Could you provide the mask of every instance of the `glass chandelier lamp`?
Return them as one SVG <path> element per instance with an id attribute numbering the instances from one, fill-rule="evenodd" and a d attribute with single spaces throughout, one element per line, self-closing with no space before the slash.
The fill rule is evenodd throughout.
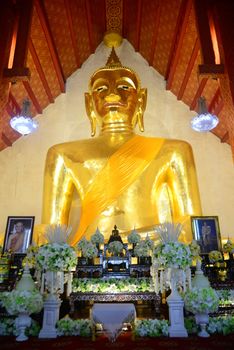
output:
<path id="1" fill-rule="evenodd" d="M 198 102 L 198 113 L 191 121 L 191 128 L 198 132 L 207 132 L 211 130 L 217 126 L 219 122 L 219 120 L 217 116 L 208 112 L 206 104 L 206 101 L 204 97 L 199 97 Z"/>
<path id="2" fill-rule="evenodd" d="M 36 130 L 38 126 L 38 122 L 33 119 L 30 116 L 30 101 L 27 99 L 26 98 L 23 102 L 23 104 L 21 112 L 19 115 L 17 115 L 10 120 L 10 124 L 12 128 L 18 132 L 23 135 L 27 135 L 27 134 L 31 133 Z"/>

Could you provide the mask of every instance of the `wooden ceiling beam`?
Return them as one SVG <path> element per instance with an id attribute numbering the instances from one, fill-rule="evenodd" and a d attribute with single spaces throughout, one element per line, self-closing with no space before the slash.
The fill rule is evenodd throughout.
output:
<path id="1" fill-rule="evenodd" d="M 23 84 L 27 93 L 33 104 L 38 114 L 42 114 L 42 109 L 29 83 L 30 82 L 24 81 L 23 80 Z"/>
<path id="2" fill-rule="evenodd" d="M 13 113 L 15 113 L 16 114 L 21 112 L 21 109 L 15 98 L 11 92 L 9 92 L 9 97 L 8 104 L 10 104 L 10 106 L 12 109 Z"/>
<path id="3" fill-rule="evenodd" d="M 60 89 L 61 92 L 65 92 L 65 80 L 64 75 L 59 57 L 54 43 L 51 31 L 46 13 L 44 5 L 42 0 L 35 0 L 35 5 L 36 9 L 42 28 L 45 35 L 49 50 L 59 83 Z"/>
<path id="4" fill-rule="evenodd" d="M 183 80 L 178 93 L 177 98 L 179 100 L 181 100 L 183 96 L 189 79 L 195 63 L 199 50 L 199 42 L 197 37 L 196 39 L 191 56 L 187 67 L 186 70 Z"/>
<path id="5" fill-rule="evenodd" d="M 169 90 L 171 89 L 173 80 L 177 65 L 178 65 L 180 54 L 183 43 L 190 14 L 192 7 L 192 0 L 184 0 L 181 4 L 180 12 L 178 18 L 176 27 L 178 30 L 175 35 L 171 49 L 166 76 L 167 81 L 166 85 L 166 89 Z"/>
<path id="6" fill-rule="evenodd" d="M 32 17 L 33 7 L 33 0 L 17 0 L 15 4 L 15 12 L 16 10 L 15 19 L 16 23 L 17 21 L 17 26 L 15 27 L 16 31 L 15 36 L 16 34 L 16 44 L 14 50 L 13 59 L 13 63 L 12 67 L 5 68 L 4 73 L 4 78 L 14 82 L 21 80 L 29 79 L 30 75 L 29 68 L 26 67 L 26 63 L 28 47 L 28 42 L 30 33 Z"/>
<path id="7" fill-rule="evenodd" d="M 222 136 L 221 141 L 221 143 L 224 143 L 229 141 L 229 132 L 228 131 Z"/>
<path id="8" fill-rule="evenodd" d="M 219 103 L 221 98 L 221 93 L 220 88 L 219 86 L 215 93 L 210 103 L 208 108 L 209 112 L 214 113 L 214 111 L 216 107 Z"/>
<path id="9" fill-rule="evenodd" d="M 158 36 L 159 25 L 160 21 L 161 13 L 161 0 L 159 0 L 157 3 L 157 11 L 155 21 L 155 28 L 154 30 L 152 43 L 150 57 L 149 61 L 149 65 L 151 65 L 152 66 L 154 61 L 154 57 L 156 49 L 157 42 Z"/>
<path id="10" fill-rule="evenodd" d="M 142 0 L 138 0 L 137 3 L 137 18 L 136 29 L 135 46 L 135 50 L 138 51 L 139 51 L 140 45 L 141 27 L 142 11 Z"/>
<path id="11" fill-rule="evenodd" d="M 77 41 L 75 35 L 73 22 L 72 17 L 71 1 L 69 0 L 64 0 L 65 7 L 66 11 L 66 14 L 68 22 L 70 33 L 73 49 L 76 62 L 77 68 L 81 66 L 80 59 L 78 51 Z"/>
<path id="12" fill-rule="evenodd" d="M 10 140 L 6 135 L 4 132 L 2 132 L 1 137 L 1 139 L 6 146 L 11 147 L 12 146 L 12 142 Z"/>
<path id="13" fill-rule="evenodd" d="M 90 1 L 88 0 L 86 0 L 85 3 L 86 14 L 87 22 L 88 33 L 90 49 L 90 50 L 92 54 L 95 50 L 94 49 L 94 44 L 92 36 L 93 29 L 92 26 L 92 20 L 91 16 Z"/>
<path id="14" fill-rule="evenodd" d="M 198 98 L 202 96 L 203 91 L 208 80 L 208 78 L 202 78 L 199 84 L 199 86 L 197 90 L 193 100 L 190 106 L 190 110 L 195 110 L 197 105 Z"/>
<path id="15" fill-rule="evenodd" d="M 36 68 L 40 78 L 43 86 L 48 98 L 50 103 L 53 103 L 54 101 L 53 95 L 52 94 L 48 83 L 43 70 L 37 54 L 31 38 L 30 37 L 29 43 L 29 47 L 30 53 L 32 57 Z"/>

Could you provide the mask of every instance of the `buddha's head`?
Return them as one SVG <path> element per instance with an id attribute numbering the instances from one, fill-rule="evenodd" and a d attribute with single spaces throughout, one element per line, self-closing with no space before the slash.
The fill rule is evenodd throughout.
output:
<path id="1" fill-rule="evenodd" d="M 143 115 L 146 105 L 147 93 L 146 89 L 141 89 L 139 79 L 135 72 L 129 68 L 122 66 L 113 48 L 109 57 L 106 66 L 97 70 L 92 76 L 89 83 L 89 92 L 85 94 L 86 108 L 87 113 L 91 122 L 92 130 L 92 136 L 95 136 L 97 122 L 103 131 L 131 131 L 135 126 L 138 123 L 140 130 L 144 132 Z"/>

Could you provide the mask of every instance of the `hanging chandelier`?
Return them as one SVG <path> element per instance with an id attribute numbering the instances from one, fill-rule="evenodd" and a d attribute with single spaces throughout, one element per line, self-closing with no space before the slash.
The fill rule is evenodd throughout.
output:
<path id="1" fill-rule="evenodd" d="M 26 100 L 23 100 L 23 104 L 22 109 L 20 114 L 15 116 L 10 120 L 10 124 L 12 128 L 18 132 L 23 135 L 27 135 L 27 134 L 31 133 L 36 130 L 38 126 L 38 122 L 31 118 L 30 115 L 30 102 L 28 99 L 24 99 Z"/>
<path id="2" fill-rule="evenodd" d="M 206 101 L 204 97 L 199 97 L 198 102 L 198 113 L 191 121 L 191 128 L 198 132 L 207 132 L 211 130 L 217 126 L 219 122 L 219 120 L 217 116 L 208 112 L 206 104 Z"/>

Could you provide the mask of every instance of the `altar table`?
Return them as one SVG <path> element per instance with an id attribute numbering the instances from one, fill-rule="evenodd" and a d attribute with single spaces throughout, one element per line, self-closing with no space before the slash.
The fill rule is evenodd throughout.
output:
<path id="1" fill-rule="evenodd" d="M 93 305 L 91 312 L 91 319 L 94 326 L 96 322 L 97 323 L 102 324 L 105 333 L 112 342 L 114 342 L 121 331 L 123 323 L 133 323 L 136 317 L 136 312 L 134 304 L 130 303 L 98 303 Z"/>

